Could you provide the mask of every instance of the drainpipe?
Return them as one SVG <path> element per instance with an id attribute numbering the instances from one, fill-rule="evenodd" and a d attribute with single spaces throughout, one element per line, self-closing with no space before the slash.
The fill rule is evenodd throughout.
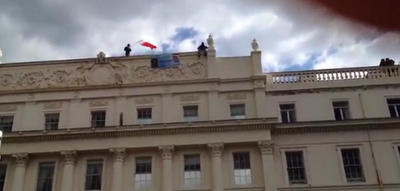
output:
<path id="1" fill-rule="evenodd" d="M 371 149 L 371 154 L 373 161 L 374 166 L 378 184 L 379 185 L 379 189 L 380 191 L 384 191 L 383 185 L 381 179 L 380 173 L 378 169 L 377 161 L 376 160 L 374 151 L 370 134 L 370 130 L 367 130 L 368 139 L 369 145 Z M 361 106 L 362 115 L 365 120 L 366 118 L 364 107 L 362 100 L 361 93 L 358 93 L 359 102 Z"/>

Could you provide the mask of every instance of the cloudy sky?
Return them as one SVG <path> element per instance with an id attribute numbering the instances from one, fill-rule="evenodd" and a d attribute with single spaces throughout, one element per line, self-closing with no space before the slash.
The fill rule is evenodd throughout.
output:
<path id="1" fill-rule="evenodd" d="M 128 43 L 133 43 L 141 39 L 157 45 L 160 51 L 171 52 L 196 50 L 199 43 L 205 40 L 210 32 L 214 37 L 218 56 L 236 56 L 249 55 L 251 50 L 250 44 L 253 37 L 257 39 L 263 52 L 263 64 L 265 72 L 278 71 L 330 68 L 377 65 L 382 57 L 389 57 L 395 59 L 397 63 L 400 59 L 400 37 L 396 34 L 386 33 L 345 21 L 341 18 L 331 16 L 324 10 L 308 6 L 295 0 L 204 0 L 200 1 L 166 0 L 120 0 L 116 1 L 104 0 L 87 1 L 77 0 L 30 0 L 26 1 L 6 0 L 0 0 L 0 47 L 3 53 L 2 63 L 89 57 L 94 57 L 99 51 L 103 51 L 110 55 L 122 55 L 124 46 Z M 142 54 L 146 52 L 145 48 L 134 45 L 133 54 Z"/>

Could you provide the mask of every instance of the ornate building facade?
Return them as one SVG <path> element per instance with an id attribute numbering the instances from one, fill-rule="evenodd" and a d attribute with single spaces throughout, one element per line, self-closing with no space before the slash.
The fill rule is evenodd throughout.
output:
<path id="1" fill-rule="evenodd" d="M 197 52 L 179 53 L 180 64 L 172 67 L 157 68 L 150 64 L 151 56 L 109 57 L 100 52 L 96 58 L 28 63 L 0 64 L 0 127 L 4 134 L 1 147 L 2 160 L 0 164 L 0 190 L 11 191 L 180 191 L 184 190 L 203 191 L 288 191 L 297 190 L 302 191 L 341 190 L 400 191 L 400 71 L 399 66 L 387 67 L 372 67 L 269 73 L 262 73 L 261 56 L 256 39 L 251 44 L 252 50 L 249 56 L 237 57 L 217 57 L 212 36 L 208 38 L 209 49 L 207 57 L 197 57 Z"/>

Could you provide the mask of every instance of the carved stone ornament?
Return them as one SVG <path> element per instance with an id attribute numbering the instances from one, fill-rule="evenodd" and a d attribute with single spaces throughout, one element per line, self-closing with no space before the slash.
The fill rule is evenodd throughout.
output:
<path id="1" fill-rule="evenodd" d="M 159 151 L 160 149 L 163 160 L 170 159 L 172 159 L 172 157 L 174 150 L 174 146 L 172 145 L 168 145 L 164 146 L 159 146 Z"/>
<path id="2" fill-rule="evenodd" d="M 217 157 L 221 157 L 222 155 L 223 150 L 224 148 L 224 144 L 222 143 L 209 143 L 208 146 L 209 147 L 212 154 L 212 156 Z"/>
<path id="3" fill-rule="evenodd" d="M 70 151 L 61 151 L 61 155 L 65 156 L 64 157 L 64 165 L 67 164 L 72 164 L 72 165 L 76 162 L 76 158 L 77 152 L 74 150 Z"/>
<path id="4" fill-rule="evenodd" d="M 246 93 L 232 93 L 227 95 L 227 99 L 232 101 L 233 100 L 246 100 L 247 98 L 247 97 Z"/>
<path id="5" fill-rule="evenodd" d="M 153 97 L 143 97 L 139 98 L 136 98 L 135 101 L 136 104 L 141 105 L 146 104 L 150 104 L 154 102 L 154 101 Z"/>
<path id="6" fill-rule="evenodd" d="M 17 105 L 7 104 L 3 104 L 1 105 L 0 106 L 0 112 L 10 112 L 17 111 Z"/>
<path id="7" fill-rule="evenodd" d="M 25 168 L 27 166 L 28 160 L 28 153 L 19 153 L 15 154 L 12 154 L 12 157 L 14 157 L 16 161 L 16 165 L 17 167 L 21 167 Z"/>
<path id="8" fill-rule="evenodd" d="M 124 148 L 110 148 L 110 151 L 113 155 L 114 162 L 123 162 L 125 157 L 126 151 L 126 149 Z"/>
<path id="9" fill-rule="evenodd" d="M 265 86 L 265 85 L 264 81 L 260 80 L 258 80 L 254 82 L 254 88 L 264 88 Z"/>
<path id="10" fill-rule="evenodd" d="M 259 49 L 259 45 L 258 41 L 254 38 L 251 44 L 253 51 L 258 51 Z"/>
<path id="11" fill-rule="evenodd" d="M 89 102 L 89 106 L 92 107 L 101 107 L 108 106 L 108 101 L 106 100 L 93 100 Z"/>
<path id="12" fill-rule="evenodd" d="M 195 94 L 191 94 L 193 95 L 184 95 L 180 96 L 180 101 L 183 102 L 189 102 L 198 101 L 200 100 L 200 96 Z"/>
<path id="13" fill-rule="evenodd" d="M 58 109 L 62 108 L 62 102 L 48 102 L 43 104 L 43 109 L 47 110 Z"/>
<path id="14" fill-rule="evenodd" d="M 263 155 L 268 154 L 272 154 L 273 152 L 274 142 L 270 140 L 266 140 L 264 141 L 258 141 L 259 148 L 260 148 L 262 156 Z"/>

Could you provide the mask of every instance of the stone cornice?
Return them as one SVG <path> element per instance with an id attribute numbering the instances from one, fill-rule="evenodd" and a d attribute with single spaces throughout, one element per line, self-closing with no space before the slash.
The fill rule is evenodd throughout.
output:
<path id="1" fill-rule="evenodd" d="M 271 118 L 269 119 L 255 119 L 233 120 L 227 120 L 200 122 L 184 123 L 155 124 L 139 126 L 141 125 L 135 125 L 119 127 L 109 127 L 93 129 L 91 128 L 85 128 L 63 129 L 45 132 L 41 131 L 31 131 L 15 132 L 4 135 L 2 142 L 6 144 L 9 143 L 32 142 L 41 141 L 53 141 L 75 139 L 107 138 L 116 137 L 142 136 L 151 135 L 181 134 L 194 133 L 218 132 L 235 131 L 245 131 L 254 130 L 273 129 L 277 119 Z"/>
<path id="2" fill-rule="evenodd" d="M 348 131 L 371 130 L 396 129 L 400 129 L 400 119 L 386 118 L 373 118 L 369 119 L 357 119 L 345 121 L 324 121 L 306 122 L 302 122 L 290 124 L 279 124 L 270 132 L 273 134 L 296 134 L 301 133 L 324 132 L 331 132 Z"/>

